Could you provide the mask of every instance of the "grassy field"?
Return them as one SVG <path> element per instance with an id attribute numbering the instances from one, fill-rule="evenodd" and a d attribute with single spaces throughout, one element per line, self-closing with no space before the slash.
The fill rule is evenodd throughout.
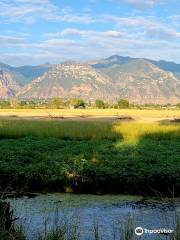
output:
<path id="1" fill-rule="evenodd" d="M 160 192 L 165 195 L 180 195 L 180 125 L 176 123 L 140 122 L 96 121 L 80 121 L 32 120 L 0 120 L 0 186 L 4 189 L 10 188 L 10 189 L 34 191 L 61 191 L 87 193 L 120 193 L 143 194 L 154 195 Z"/>
<path id="2" fill-rule="evenodd" d="M 81 122 L 75 121 L 57 121 L 51 120 L 47 121 L 25 120 L 0 120 L 0 138 L 18 138 L 30 136 L 32 137 L 55 138 L 66 140 L 120 140 L 126 141 L 129 143 L 133 141 L 137 143 L 141 138 L 146 136 L 151 135 L 151 138 L 167 138 L 176 138 L 180 137 L 180 125 L 175 123 L 166 123 L 162 124 L 157 122 L 147 123 L 139 122 L 135 121 L 131 122 L 124 122 L 118 121 L 114 122 L 96 121 L 91 122 L 85 121 Z"/>
<path id="3" fill-rule="evenodd" d="M 81 117 L 85 118 L 92 117 L 105 117 L 112 116 L 116 117 L 121 116 L 130 116 L 138 120 L 152 120 L 158 118 L 180 118 L 180 110 L 170 110 L 166 109 L 162 110 L 149 110 L 127 109 L 0 109 L 0 117 L 4 116 L 15 117 L 56 117 L 63 118 L 74 117 L 72 118 Z"/>

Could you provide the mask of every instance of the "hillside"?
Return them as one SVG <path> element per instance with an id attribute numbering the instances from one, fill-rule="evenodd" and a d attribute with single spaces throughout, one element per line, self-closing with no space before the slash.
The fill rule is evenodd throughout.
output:
<path id="1" fill-rule="evenodd" d="M 29 83 L 36 78 L 42 75 L 46 72 L 51 68 L 51 65 L 49 64 L 43 64 L 45 65 L 33 66 L 22 66 L 14 68 L 14 71 L 17 73 L 21 74 L 24 77 L 20 79 L 19 79 L 18 83 L 23 86 Z"/>
<path id="2" fill-rule="evenodd" d="M 14 81 L 16 81 L 19 85 L 23 86 L 26 84 L 27 84 L 36 78 L 40 76 L 46 72 L 52 66 L 48 64 L 47 64 L 36 66 L 27 66 L 13 67 L 7 64 L 1 63 L 0 64 L 0 70 L 3 71 L 11 73 L 14 77 Z"/>
<path id="3" fill-rule="evenodd" d="M 114 55 L 105 59 L 102 59 L 93 63 L 92 66 L 93 67 L 97 69 L 100 68 L 107 68 L 117 64 L 119 65 L 128 63 L 136 59 L 134 58 L 128 57 L 124 57 L 116 55 Z"/>
<path id="4" fill-rule="evenodd" d="M 97 71 L 90 66 L 86 64 L 73 63 L 67 63 L 56 65 L 43 75 L 39 77 L 26 86 L 19 92 L 17 96 L 21 98 L 50 98 L 55 97 L 68 98 L 72 97 L 82 98 L 88 100 L 92 100 L 97 98 L 108 99 L 113 99 L 117 97 L 116 92 L 110 79 Z"/>
<path id="5" fill-rule="evenodd" d="M 6 99 L 12 97 L 14 97 L 19 89 L 20 89 L 18 85 L 14 80 L 14 75 L 12 73 L 0 71 L 0 99 Z"/>
<path id="6" fill-rule="evenodd" d="M 120 65 L 116 64 L 110 67 L 106 68 L 101 68 L 102 72 L 112 79 L 113 83 L 115 84 L 121 98 L 129 99 L 131 102 L 142 103 L 160 103 L 158 104 L 167 103 L 177 103 L 180 99 L 180 81 L 173 73 L 165 71 L 161 69 L 155 65 L 147 61 L 148 60 L 134 60 L 129 62 L 125 64 Z"/>

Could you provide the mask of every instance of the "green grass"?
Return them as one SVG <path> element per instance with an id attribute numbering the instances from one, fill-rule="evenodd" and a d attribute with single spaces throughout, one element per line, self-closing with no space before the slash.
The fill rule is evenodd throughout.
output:
<path id="1" fill-rule="evenodd" d="M 0 240 L 26 240 L 26 237 L 24 233 L 23 228 L 21 225 L 15 225 L 13 221 L 11 227 L 9 230 L 5 230 L 0 224 Z M 0 218 L 2 217 L 1 215 Z"/>
<path id="2" fill-rule="evenodd" d="M 80 140 L 98 139 L 99 140 L 105 139 L 110 140 L 118 140 L 122 138 L 129 141 L 134 140 L 138 141 L 141 135 L 152 134 L 158 134 L 159 138 L 161 134 L 166 136 L 166 138 L 176 138 L 180 137 L 180 126 L 177 124 L 164 124 L 154 123 L 132 122 L 117 122 L 95 121 L 53 121 L 19 120 L 0 120 L 0 139 L 9 138 L 17 138 L 31 136 L 38 137 L 63 139 Z"/>
<path id="3" fill-rule="evenodd" d="M 48 138 L 51 137 L 61 139 L 82 140 L 97 139 L 101 140 L 102 139 L 111 139 L 111 140 L 119 138 L 120 134 L 112 129 L 113 128 L 112 123 L 104 122 L 87 122 L 67 121 L 69 122 L 63 121 L 36 121 L 14 120 L 2 120 L 0 123 L 0 138 L 17 138 L 29 136 L 32 136 Z"/>
<path id="4" fill-rule="evenodd" d="M 143 194 L 153 195 L 161 193 L 165 195 L 180 195 L 180 125 L 176 124 L 141 123 L 139 122 L 124 123 L 98 122 L 82 122 L 36 121 L 0 121 L 0 186 L 4 189 L 8 187 L 12 189 L 20 190 L 43 191 L 64 191 L 68 190 L 83 193 L 120 193 Z"/>

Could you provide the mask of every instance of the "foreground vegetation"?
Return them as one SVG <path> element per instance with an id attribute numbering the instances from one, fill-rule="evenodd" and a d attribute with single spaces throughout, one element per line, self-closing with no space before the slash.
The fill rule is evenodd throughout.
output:
<path id="1" fill-rule="evenodd" d="M 17 218 L 16 219 L 13 215 L 13 211 L 11 210 L 10 209 L 10 204 L 3 201 L 0 201 L 0 239 L 3 240 L 24 240 L 26 239 L 22 229 L 23 228 L 19 226 L 14 224 Z"/>
<path id="2" fill-rule="evenodd" d="M 104 122 L 53 121 L 0 120 L 0 137 L 1 141 L 0 162 L 0 185 L 2 189 L 6 189 L 22 191 L 59 191 L 89 193 L 123 193 L 155 195 L 160 192 L 165 195 L 180 195 L 180 124 L 167 123 L 115 122 Z"/>

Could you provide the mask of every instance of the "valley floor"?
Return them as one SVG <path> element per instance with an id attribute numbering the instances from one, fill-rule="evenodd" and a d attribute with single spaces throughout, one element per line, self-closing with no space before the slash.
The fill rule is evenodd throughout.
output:
<path id="1" fill-rule="evenodd" d="M 13 118 L 34 119 L 47 119 L 70 120 L 96 120 L 117 120 L 125 118 L 141 121 L 146 121 L 150 122 L 155 121 L 179 119 L 180 117 L 180 110 L 174 109 L 165 109 L 161 110 L 151 109 L 153 110 L 145 109 L 91 109 L 0 109 L 0 118 L 10 118 L 15 119 Z"/>

